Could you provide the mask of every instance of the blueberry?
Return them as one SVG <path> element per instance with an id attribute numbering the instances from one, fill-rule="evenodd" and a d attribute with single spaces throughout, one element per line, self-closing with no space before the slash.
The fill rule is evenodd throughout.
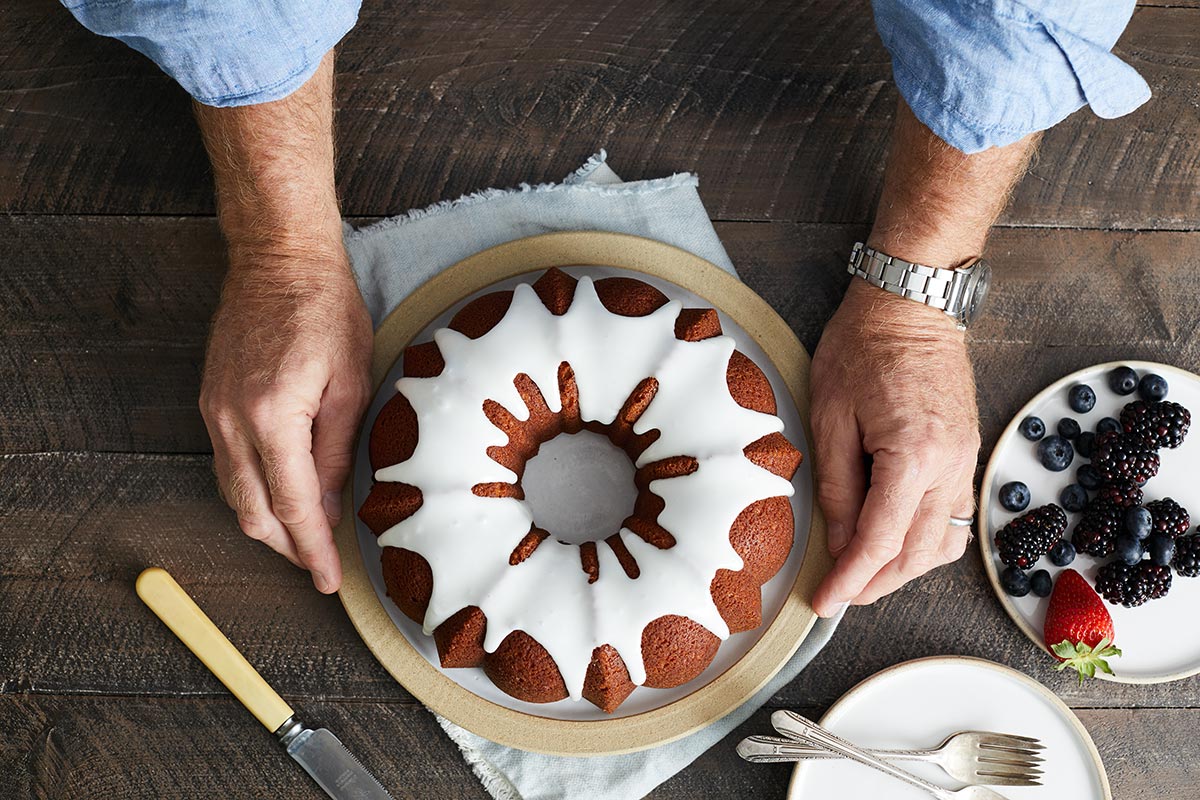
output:
<path id="1" fill-rule="evenodd" d="M 1057 426 L 1057 431 L 1058 435 L 1069 440 L 1075 439 L 1081 432 L 1081 428 L 1076 420 L 1068 417 L 1060 420 Z"/>
<path id="2" fill-rule="evenodd" d="M 1117 558 L 1126 564 L 1132 566 L 1141 561 L 1144 553 L 1142 540 L 1127 534 L 1121 534 L 1116 538 L 1115 553 Z"/>
<path id="3" fill-rule="evenodd" d="M 1076 556 L 1076 552 L 1075 548 L 1071 542 L 1067 540 L 1060 540 L 1053 545 L 1049 551 L 1048 556 L 1052 564 L 1059 566 L 1066 566 L 1073 562 Z"/>
<path id="4" fill-rule="evenodd" d="M 1135 506 L 1126 510 L 1123 516 L 1122 525 L 1122 531 L 1141 540 L 1146 538 L 1151 534 L 1153 522 L 1151 513 L 1145 508 L 1140 506 Z"/>
<path id="5" fill-rule="evenodd" d="M 1175 541 L 1169 534 L 1162 532 L 1154 532 L 1146 541 L 1146 550 L 1149 554 L 1152 562 L 1157 565 L 1164 566 L 1170 564 L 1175 552 Z"/>
<path id="6" fill-rule="evenodd" d="M 1140 397 L 1145 400 L 1150 402 L 1162 400 L 1167 396 L 1168 390 L 1168 383 L 1164 378 L 1156 374 L 1148 374 L 1143 376 L 1138 385 L 1138 392 Z"/>
<path id="7" fill-rule="evenodd" d="M 1052 579 L 1048 571 L 1043 568 L 1032 573 L 1029 577 L 1030 588 L 1035 596 L 1042 597 L 1048 597 L 1051 593 L 1053 585 Z"/>
<path id="8" fill-rule="evenodd" d="M 1085 464 L 1078 469 L 1076 474 L 1077 482 L 1087 490 L 1092 491 L 1099 489 L 1103 482 L 1103 480 L 1096 468 L 1089 464 Z"/>
<path id="9" fill-rule="evenodd" d="M 1108 384 L 1112 391 L 1122 396 L 1131 394 L 1138 388 L 1138 377 L 1136 372 L 1132 369 L 1126 366 L 1120 366 L 1108 372 Z"/>
<path id="10" fill-rule="evenodd" d="M 1043 439 L 1038 443 L 1037 450 L 1039 460 L 1046 469 L 1057 472 L 1067 469 L 1073 460 L 1074 452 L 1071 443 L 1061 436 L 1053 435 Z"/>
<path id="11" fill-rule="evenodd" d="M 1090 431 L 1086 431 L 1079 434 L 1074 441 L 1074 446 L 1077 453 L 1082 457 L 1090 459 L 1093 457 L 1095 450 L 1096 434 Z"/>
<path id="12" fill-rule="evenodd" d="M 1019 512 L 1027 508 L 1031 499 L 1031 494 L 1027 485 L 1019 481 L 1012 481 L 1002 485 L 999 491 L 999 499 L 1002 506 L 1008 511 Z"/>
<path id="13" fill-rule="evenodd" d="M 1046 429 L 1044 423 L 1039 417 L 1033 416 L 1027 416 L 1021 423 L 1019 427 L 1020 433 L 1027 439 L 1031 441 L 1039 441 L 1045 434 Z"/>
<path id="14" fill-rule="evenodd" d="M 1078 413 L 1088 413 L 1094 408 L 1096 401 L 1096 396 L 1091 387 L 1085 384 L 1076 384 L 1069 389 L 1068 398 L 1068 403 L 1071 409 Z"/>
<path id="15" fill-rule="evenodd" d="M 1030 580 L 1023 571 L 1014 566 L 1009 566 L 1004 569 L 1000 576 L 1000 580 L 1002 587 L 1006 593 L 1015 597 L 1022 597 L 1026 595 L 1030 592 L 1031 588 Z"/>
<path id="16" fill-rule="evenodd" d="M 1123 430 L 1121 423 L 1117 419 L 1110 417 L 1106 417 L 1101 419 L 1097 425 L 1096 434 L 1099 435 L 1110 432 L 1119 432 Z"/>
<path id="17" fill-rule="evenodd" d="M 1065 510 L 1073 512 L 1082 512 L 1088 503 L 1088 493 L 1080 484 L 1074 483 L 1065 487 L 1060 494 L 1060 503 Z"/>

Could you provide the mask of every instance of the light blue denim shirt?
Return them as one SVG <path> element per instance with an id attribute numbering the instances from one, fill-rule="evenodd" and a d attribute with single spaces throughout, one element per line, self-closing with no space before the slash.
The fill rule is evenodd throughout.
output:
<path id="1" fill-rule="evenodd" d="M 1109 52 L 1134 13 L 1134 0 L 873 0 L 877 29 L 892 58 L 894 82 L 917 117 L 946 142 L 967 153 L 1009 144 L 1032 132 L 1048 129 L 1086 104 L 1101 118 L 1115 118 L 1131 112 L 1151 97 L 1148 85 L 1133 68 Z"/>
<path id="2" fill-rule="evenodd" d="M 891 53 L 895 82 L 917 117 L 948 143 L 968 153 L 1010 143 L 1032 132 L 1049 128 L 1087 103 L 1099 117 L 1111 118 L 1128 113 L 1149 99 L 1149 87 L 1136 71 L 1109 52 L 1133 14 L 1133 0 L 873 0 L 875 19 L 882 41 Z M 74 16 L 91 31 L 119 39 L 150 58 L 198 101 L 211 106 L 245 105 L 280 99 L 296 89 L 312 75 L 323 56 L 355 24 L 360 0 L 197 0 L 62 0 Z"/>
<path id="3" fill-rule="evenodd" d="M 201 104 L 220 107 L 250 105 L 284 98 L 305 83 L 315 72 L 322 58 L 355 24 L 361 0 L 189 0 L 62 0 L 63 5 L 90 31 L 119 40 L 151 59 Z"/>

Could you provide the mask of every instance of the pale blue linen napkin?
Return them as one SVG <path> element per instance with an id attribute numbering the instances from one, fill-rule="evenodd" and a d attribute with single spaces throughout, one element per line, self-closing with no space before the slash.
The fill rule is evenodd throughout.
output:
<path id="1" fill-rule="evenodd" d="M 687 172 L 653 180 L 623 182 L 607 165 L 603 150 L 559 184 L 524 185 L 512 190 L 491 189 L 393 218 L 356 230 L 348 229 L 345 239 L 351 262 L 374 323 L 378 325 L 403 298 L 435 274 L 477 252 L 519 238 L 556 231 L 603 230 L 652 238 L 688 251 L 736 275 L 736 271 L 719 240 L 699 197 L 697 177 Z M 549 756 L 517 750 L 485 740 L 438 716 L 439 721 L 495 800 L 633 800 L 644 796 L 722 739 L 806 667 L 832 635 L 839 619 L 819 621 L 789 663 L 753 698 L 731 714 L 695 734 L 657 748 L 623 756 L 579 758 Z"/>

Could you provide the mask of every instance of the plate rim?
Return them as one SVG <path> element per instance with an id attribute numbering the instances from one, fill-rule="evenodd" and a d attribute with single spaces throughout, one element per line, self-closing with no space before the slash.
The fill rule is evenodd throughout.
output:
<path id="1" fill-rule="evenodd" d="M 1172 365 L 1138 359 L 1127 359 L 1102 362 L 1076 370 L 1051 383 L 1036 394 L 1019 409 L 1000 435 L 992 449 L 980 486 L 980 510 L 976 519 L 976 531 L 985 571 L 993 590 L 1005 611 L 1022 632 L 1042 651 L 1053 658 L 1053 654 L 1045 645 L 1041 631 L 1036 630 L 1017 610 L 1014 604 L 1002 588 L 988 537 L 987 515 L 983 505 L 991 495 L 991 489 L 998 463 L 998 453 L 1007 442 L 1017 435 L 1020 422 L 1030 411 L 1047 397 L 1084 374 L 1095 371 L 1105 372 L 1119 366 L 1126 366 L 1143 371 L 1173 372 L 1200 383 L 1200 375 Z M 1133 676 L 1111 675 L 1098 671 L 1096 677 L 1110 682 L 1135 685 L 1148 685 L 1177 681 L 1200 674 L 1200 659 L 1193 668 L 1156 676 Z"/>
<path id="2" fill-rule="evenodd" d="M 682 738 L 729 714 L 748 700 L 786 664 L 818 619 L 810 604 L 814 590 L 832 563 L 826 547 L 825 524 L 814 494 L 808 539 L 799 572 L 778 614 L 744 656 L 702 688 L 670 704 L 637 715 L 605 720 L 560 720 L 529 714 L 495 704 L 458 685 L 420 655 L 392 623 L 369 580 L 358 544 L 353 513 L 345 513 L 333 532 L 343 566 L 343 583 L 338 595 L 356 631 L 383 668 L 430 710 L 488 740 L 527 751 L 566 756 L 614 755 L 642 750 Z M 778 370 L 798 410 L 809 446 L 806 456 L 813 465 L 808 406 L 809 356 L 790 327 L 764 299 L 733 275 L 687 251 L 651 239 L 599 231 L 569 231 L 517 239 L 476 253 L 430 278 L 396 306 L 376 329 L 372 359 L 372 397 L 376 396 L 395 360 L 422 327 L 465 297 L 505 278 L 555 267 L 595 265 L 622 268 L 670 281 L 696 294 L 733 319 L 759 344 Z M 343 509 L 354 510 L 352 477 L 343 489 Z"/>
<path id="3" fill-rule="evenodd" d="M 836 700 L 824 713 L 818 721 L 821 725 L 844 704 L 852 700 L 872 683 L 892 673 L 924 668 L 932 664 L 963 665 L 983 667 L 1017 679 L 1051 702 L 1071 724 L 1084 743 L 1100 778 L 1103 800 L 1114 800 L 1107 772 L 1097 747 L 1089 732 L 1072 709 L 1048 687 L 1020 670 L 984 658 L 957 655 L 926 656 L 909 660 L 888 667 L 861 680 Z M 797 785 L 805 762 L 796 762 L 789 780 L 787 800 L 800 800 Z"/>

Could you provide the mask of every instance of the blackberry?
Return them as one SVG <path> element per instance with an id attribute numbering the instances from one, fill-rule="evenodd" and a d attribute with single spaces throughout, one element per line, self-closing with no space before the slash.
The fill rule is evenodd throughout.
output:
<path id="1" fill-rule="evenodd" d="M 1028 594 L 1031 589 L 1031 583 L 1029 577 L 1021 570 L 1014 566 L 1008 566 L 1000 573 L 1000 581 L 1005 592 L 1014 597 L 1022 597 Z"/>
<path id="2" fill-rule="evenodd" d="M 1167 382 L 1163 377 L 1156 374 L 1147 374 L 1140 379 L 1138 386 L 1138 393 L 1144 400 L 1153 401 L 1157 401 L 1165 398 L 1168 392 L 1169 387 Z"/>
<path id="3" fill-rule="evenodd" d="M 1126 366 L 1119 366 L 1110 371 L 1107 376 L 1109 388 L 1118 395 L 1128 395 L 1133 393 L 1138 387 L 1138 375 L 1133 369 Z"/>
<path id="4" fill-rule="evenodd" d="M 1074 441 L 1074 446 L 1077 453 L 1082 457 L 1089 459 L 1093 457 L 1097 435 L 1091 431 L 1084 431 L 1078 435 Z"/>
<path id="5" fill-rule="evenodd" d="M 1152 530 L 1166 533 L 1175 538 L 1185 535 L 1190 527 L 1190 519 L 1188 511 L 1170 497 L 1146 503 L 1145 508 L 1150 512 L 1152 520 Z"/>
<path id="6" fill-rule="evenodd" d="M 1067 525 L 1067 518 L 1063 509 L 1053 503 L 1035 509 L 1010 521 L 996 535 L 996 544 L 1001 561 L 1008 566 L 1026 569 L 1034 564 L 1065 532 Z"/>
<path id="7" fill-rule="evenodd" d="M 1045 434 L 1046 428 L 1044 422 L 1038 417 L 1030 415 L 1022 421 L 1019 427 L 1020 434 L 1030 441 L 1039 441 Z"/>
<path id="8" fill-rule="evenodd" d="M 1068 403 L 1071 409 L 1078 413 L 1088 413 L 1093 409 L 1096 403 L 1096 395 L 1093 389 L 1086 384 L 1077 384 L 1072 386 L 1068 393 Z"/>
<path id="9" fill-rule="evenodd" d="M 1147 561 L 1139 563 L 1136 568 L 1139 580 L 1141 581 L 1149 599 L 1158 599 L 1166 596 L 1171 588 L 1172 580 L 1172 572 L 1169 566 L 1155 564 Z"/>
<path id="10" fill-rule="evenodd" d="M 1060 494 L 1059 501 L 1065 510 L 1072 512 L 1080 512 L 1085 509 L 1089 499 L 1087 492 L 1081 485 L 1072 483 L 1065 487 Z"/>
<path id="11" fill-rule="evenodd" d="M 999 501 L 1006 510 L 1014 512 L 1024 511 L 1028 506 L 1031 500 L 1031 494 L 1027 485 L 1019 481 L 1011 481 L 1001 486 L 999 493 Z"/>
<path id="12" fill-rule="evenodd" d="M 1113 561 L 1099 568 L 1097 575 L 1096 591 L 1110 603 L 1130 607 L 1140 606 L 1149 599 L 1148 587 L 1142 576 L 1138 567 L 1128 565 L 1120 561 Z"/>
<path id="13" fill-rule="evenodd" d="M 1085 489 L 1091 491 L 1097 490 L 1103 485 L 1103 480 L 1096 468 L 1090 464 L 1086 464 L 1077 469 L 1077 482 Z"/>
<path id="14" fill-rule="evenodd" d="M 1057 431 L 1058 435 L 1069 440 L 1073 440 L 1082 433 L 1079 423 L 1073 418 L 1067 417 L 1060 420 L 1057 426 Z"/>
<path id="15" fill-rule="evenodd" d="M 1114 506 L 1103 503 L 1099 504 L 1093 503 L 1087 509 L 1073 530 L 1071 541 L 1076 550 L 1097 557 L 1107 557 L 1113 554 L 1121 527 L 1122 511 Z"/>
<path id="16" fill-rule="evenodd" d="M 1057 435 L 1053 435 L 1044 438 L 1037 444 L 1037 455 L 1042 465 L 1050 471 L 1059 472 L 1069 467 L 1074 457 L 1074 453 L 1071 443 L 1064 437 Z"/>
<path id="17" fill-rule="evenodd" d="M 1175 539 L 1165 533 L 1157 532 L 1146 539 L 1146 550 L 1153 564 L 1164 566 L 1169 565 L 1174 557 L 1176 549 Z"/>
<path id="18" fill-rule="evenodd" d="M 1200 576 L 1200 534 L 1192 534 L 1175 539 L 1175 551 L 1170 563 L 1181 577 L 1195 577 Z"/>
<path id="19" fill-rule="evenodd" d="M 1143 495 L 1142 489 L 1134 483 L 1127 481 L 1118 481 L 1111 483 L 1107 483 L 1101 486 L 1097 492 L 1094 502 L 1106 503 L 1124 509 L 1138 506 L 1142 503 Z"/>
<path id="20" fill-rule="evenodd" d="M 1190 426 L 1190 412 L 1182 405 L 1169 401 L 1146 402 L 1142 399 L 1128 404 L 1122 410 L 1120 420 L 1124 431 L 1140 439 L 1148 446 L 1156 448 L 1177 448 L 1183 441 Z"/>
<path id="21" fill-rule="evenodd" d="M 1120 480 L 1131 481 L 1136 484 L 1142 485 L 1157 474 L 1160 464 L 1159 456 L 1155 450 L 1146 447 L 1140 439 L 1129 434 L 1112 432 L 1103 434 L 1098 438 L 1092 464 L 1105 482 L 1114 482 Z"/>
<path id="22" fill-rule="evenodd" d="M 1111 417 L 1106 417 L 1101 419 L 1096 428 L 1096 434 L 1099 436 L 1109 432 L 1119 432 L 1123 430 L 1121 423 L 1118 420 Z"/>
<path id="23" fill-rule="evenodd" d="M 1069 565 L 1076 558 L 1076 551 L 1073 545 L 1069 541 L 1060 539 L 1051 548 L 1048 553 L 1048 557 L 1053 564 L 1060 567 Z"/>

